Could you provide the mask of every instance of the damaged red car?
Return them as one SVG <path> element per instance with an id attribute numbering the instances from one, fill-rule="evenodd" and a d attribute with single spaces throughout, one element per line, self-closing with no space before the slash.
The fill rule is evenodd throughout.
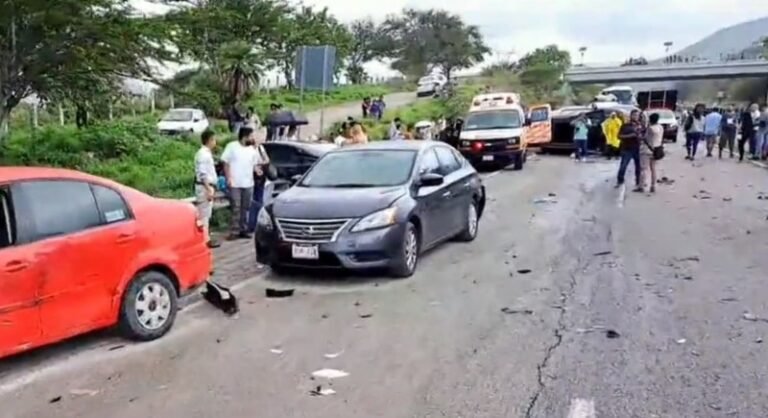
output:
<path id="1" fill-rule="evenodd" d="M 26 167 L 0 167 L 0 358 L 94 330 L 117 325 L 125 336 L 137 340 L 154 340 L 168 332 L 175 320 L 178 297 L 206 281 L 212 269 L 212 258 L 194 207 L 184 202 L 155 198 L 109 180 L 70 170 Z"/>

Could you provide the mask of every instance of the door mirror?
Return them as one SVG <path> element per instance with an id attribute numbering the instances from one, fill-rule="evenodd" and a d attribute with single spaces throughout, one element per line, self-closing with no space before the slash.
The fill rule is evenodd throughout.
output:
<path id="1" fill-rule="evenodd" d="M 303 175 L 301 174 L 296 174 L 290 178 L 290 183 L 292 186 L 298 183 L 301 179 Z"/>
<path id="2" fill-rule="evenodd" d="M 419 187 L 430 187 L 442 185 L 444 181 L 444 177 L 442 175 L 435 173 L 427 173 L 420 176 L 419 181 Z"/>

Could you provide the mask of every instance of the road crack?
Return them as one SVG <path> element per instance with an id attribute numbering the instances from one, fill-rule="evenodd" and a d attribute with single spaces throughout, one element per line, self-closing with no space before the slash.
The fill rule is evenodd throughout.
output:
<path id="1" fill-rule="evenodd" d="M 554 339 L 552 343 L 546 347 L 543 359 L 537 365 L 537 387 L 533 395 L 530 399 L 525 414 L 525 418 L 531 418 L 540 396 L 546 387 L 544 380 L 544 371 L 547 367 L 556 349 L 562 344 L 563 338 L 563 333 L 566 329 L 565 318 L 567 304 L 576 287 L 576 275 L 572 270 L 569 274 L 569 280 L 567 288 L 560 293 L 560 304 L 554 307 L 559 311 L 556 326 L 553 331 Z M 581 261 L 579 260 L 576 271 L 580 270 Z"/>

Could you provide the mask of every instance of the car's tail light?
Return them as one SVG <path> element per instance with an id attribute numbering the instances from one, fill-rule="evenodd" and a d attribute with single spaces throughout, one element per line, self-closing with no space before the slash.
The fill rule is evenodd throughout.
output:
<path id="1" fill-rule="evenodd" d="M 484 146 L 483 142 L 478 141 L 472 143 L 472 149 L 475 151 L 481 151 L 484 147 Z"/>

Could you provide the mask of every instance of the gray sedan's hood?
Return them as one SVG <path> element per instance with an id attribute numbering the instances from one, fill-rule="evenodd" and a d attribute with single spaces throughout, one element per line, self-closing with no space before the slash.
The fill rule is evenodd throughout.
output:
<path id="1" fill-rule="evenodd" d="M 376 188 L 315 188 L 293 187 L 279 195 L 275 200 L 272 207 L 274 216 L 282 218 L 311 219 L 346 218 L 358 218 L 388 207 L 396 200 L 406 193 L 406 188 L 401 186 L 396 187 Z"/>

